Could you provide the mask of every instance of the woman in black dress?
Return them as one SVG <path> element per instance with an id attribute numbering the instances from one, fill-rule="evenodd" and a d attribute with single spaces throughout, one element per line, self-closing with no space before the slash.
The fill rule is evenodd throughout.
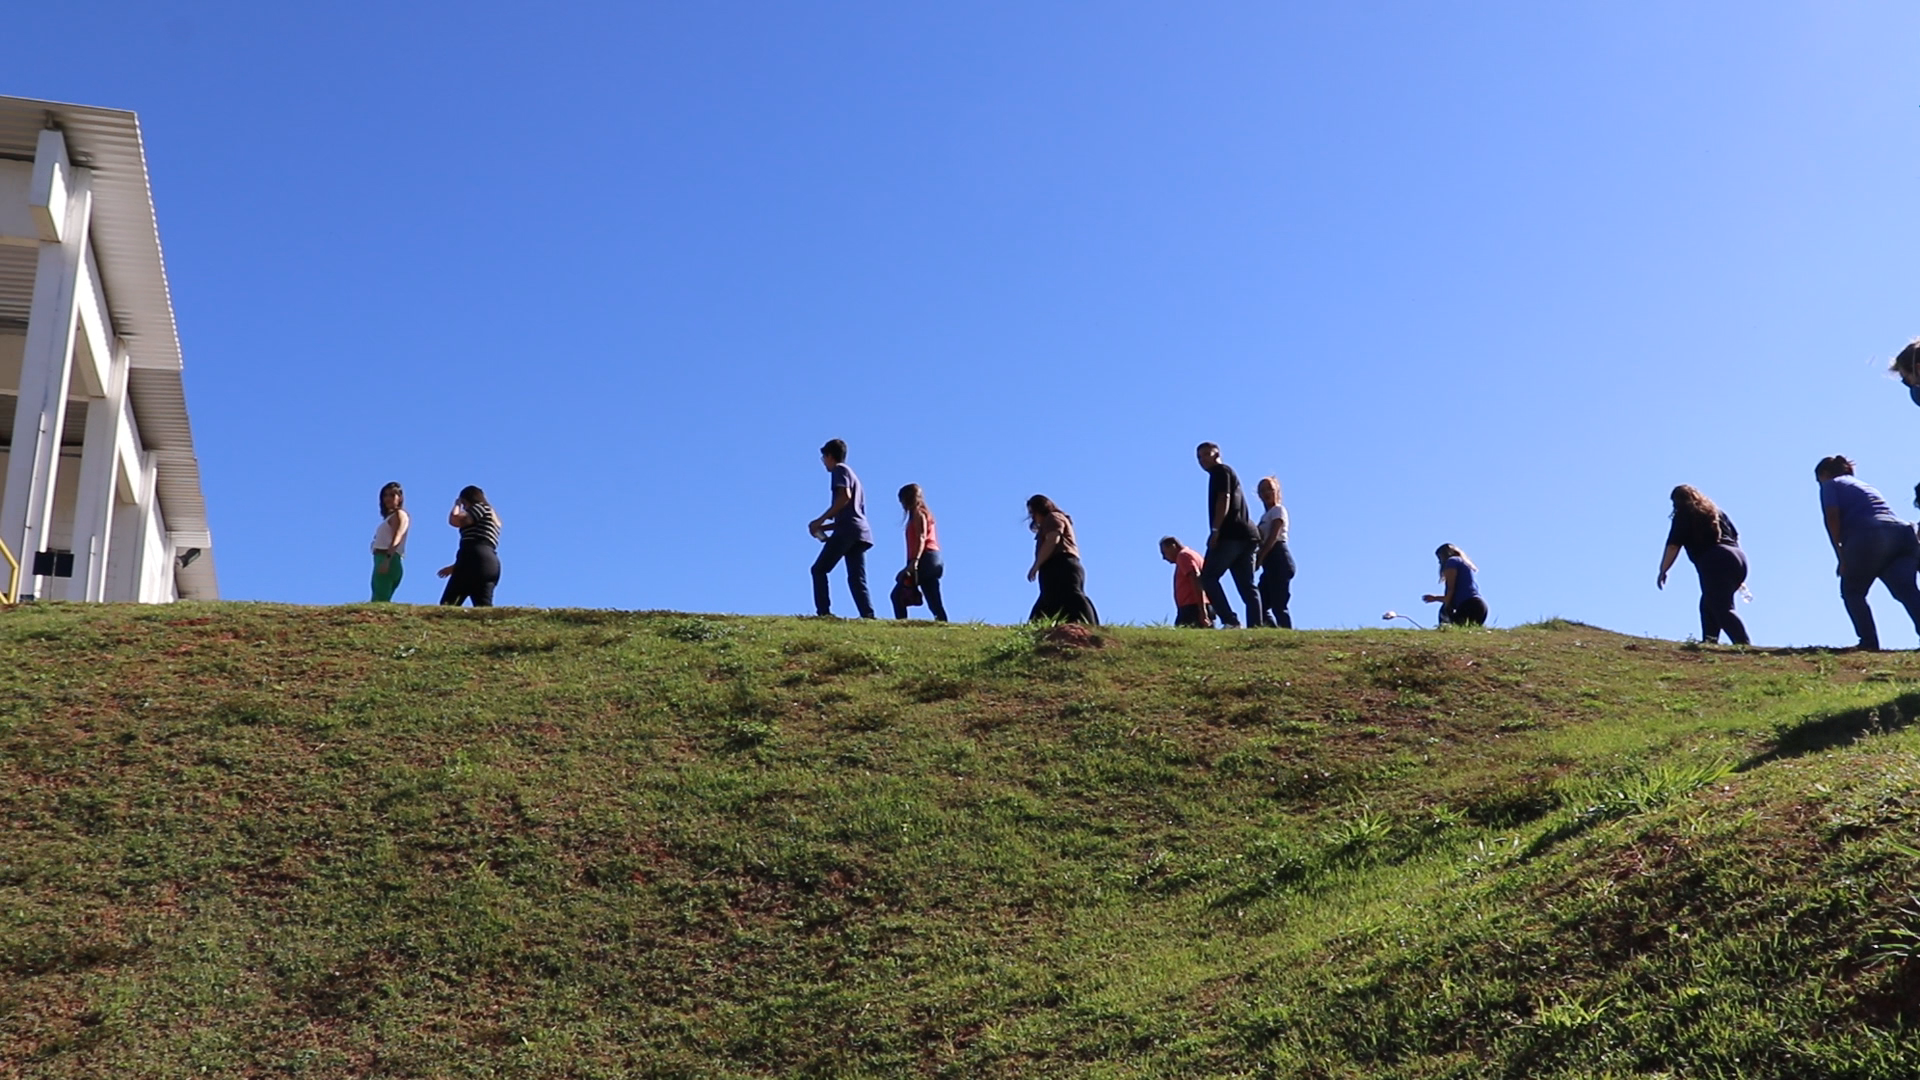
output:
<path id="1" fill-rule="evenodd" d="M 1685 550 L 1698 572 L 1700 587 L 1701 641 L 1716 644 L 1723 630 L 1732 644 L 1747 645 L 1751 642 L 1745 627 L 1735 608 L 1735 595 L 1747 578 L 1748 566 L 1732 521 L 1708 497 L 1692 486 L 1681 484 L 1672 490 L 1671 524 L 1656 584 L 1662 589 L 1680 551 Z"/>
<path id="2" fill-rule="evenodd" d="M 1084 570 L 1081 564 L 1072 519 L 1046 496 L 1036 494 L 1026 502 L 1030 528 L 1036 539 L 1036 554 L 1026 579 L 1039 582 L 1039 596 L 1030 613 L 1029 621 L 1052 619 L 1098 625 L 1097 611 L 1084 590 Z"/>

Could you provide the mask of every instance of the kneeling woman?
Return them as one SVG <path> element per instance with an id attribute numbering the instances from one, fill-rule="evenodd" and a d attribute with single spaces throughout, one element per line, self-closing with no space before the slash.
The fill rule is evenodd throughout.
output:
<path id="1" fill-rule="evenodd" d="M 1709 498 L 1692 486 L 1681 484 L 1671 491 L 1671 525 L 1656 584 L 1662 590 L 1679 552 L 1684 549 L 1698 572 L 1700 587 L 1701 641 L 1715 644 L 1724 629 L 1731 644 L 1750 645 L 1746 629 L 1735 608 L 1735 594 L 1747 578 L 1748 566 L 1733 523 Z"/>
<path id="2" fill-rule="evenodd" d="M 1436 549 L 1444 591 L 1440 594 L 1423 595 L 1423 602 L 1440 603 L 1439 624 L 1483 626 L 1489 617 L 1489 608 L 1479 594 L 1475 582 L 1476 567 L 1456 545 L 1443 544 Z"/>
<path id="3" fill-rule="evenodd" d="M 1036 537 L 1036 554 L 1026 579 L 1039 582 L 1039 596 L 1030 613 L 1029 621 L 1052 619 L 1098 625 L 1097 611 L 1084 591 L 1084 571 L 1078 556 L 1077 540 L 1071 518 L 1057 507 L 1049 497 L 1036 494 L 1026 502 L 1030 529 Z"/>
<path id="4" fill-rule="evenodd" d="M 448 524 L 460 530 L 460 539 L 455 562 L 439 571 L 438 576 L 449 579 L 440 601 L 442 605 L 459 606 L 470 598 L 474 607 L 493 607 L 493 594 L 501 573 L 497 551 L 501 522 L 482 489 L 470 485 L 462 489 L 448 516 Z"/>

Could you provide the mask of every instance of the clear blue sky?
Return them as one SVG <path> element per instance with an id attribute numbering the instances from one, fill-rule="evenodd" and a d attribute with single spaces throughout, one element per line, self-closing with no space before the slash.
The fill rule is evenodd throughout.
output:
<path id="1" fill-rule="evenodd" d="M 1031 602 L 1021 501 L 1044 491 L 1077 516 L 1092 595 L 1110 621 L 1156 621 L 1173 614 L 1159 535 L 1203 533 L 1204 481 L 1191 447 L 1211 438 L 1246 479 L 1279 474 L 1293 516 L 1300 626 L 1372 626 L 1387 607 L 1423 612 L 1439 541 L 1473 554 L 1498 624 L 1555 615 L 1676 638 L 1697 630 L 1692 569 L 1653 589 L 1671 485 L 1698 484 L 1739 523 L 1753 567 L 1747 621 L 1758 643 L 1850 643 L 1818 514 L 1813 461 L 1843 451 L 1902 508 L 1920 476 L 1920 413 L 1882 369 L 1920 325 L 1920 94 L 1912 75 L 1920 7 L 1890 3 L 1537 4 L 508 4 L 482 3 L 69 3 L 11 11 L 4 92 L 137 110 L 145 132 L 226 597 L 311 603 L 363 600 L 377 487 L 402 480 L 419 521 L 402 600 L 431 602 L 455 540 L 442 515 L 461 484 L 485 486 L 506 518 L 501 603 L 779 613 L 809 611 L 807 522 L 828 500 L 816 447 L 839 435 L 872 494 L 877 588 L 901 560 L 895 487 L 920 481 L 940 518 L 955 618 L 1016 621 Z M 1885 598 L 1875 600 L 1887 644 L 1912 646 L 1912 629 Z"/>

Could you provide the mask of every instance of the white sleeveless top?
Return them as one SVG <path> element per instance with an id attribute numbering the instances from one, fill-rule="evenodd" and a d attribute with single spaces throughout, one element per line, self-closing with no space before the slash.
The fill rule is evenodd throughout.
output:
<path id="1" fill-rule="evenodd" d="M 396 528 L 394 521 L 396 515 L 384 519 L 375 531 L 371 544 L 371 550 L 377 554 L 393 546 L 393 539 Z M 405 556 L 406 539 L 404 536 L 399 545 L 392 551 L 394 555 Z"/>

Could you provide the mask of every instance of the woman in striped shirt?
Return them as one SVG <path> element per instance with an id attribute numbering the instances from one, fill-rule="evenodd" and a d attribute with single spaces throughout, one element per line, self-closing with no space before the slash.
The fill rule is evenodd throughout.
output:
<path id="1" fill-rule="evenodd" d="M 455 562 L 439 571 L 438 576 L 449 580 L 440 601 L 441 605 L 458 606 L 470 598 L 474 607 L 489 607 L 493 605 L 493 593 L 501 574 L 497 550 L 501 521 L 481 488 L 470 485 L 462 489 L 448 516 L 448 524 L 460 530 L 460 541 Z"/>

